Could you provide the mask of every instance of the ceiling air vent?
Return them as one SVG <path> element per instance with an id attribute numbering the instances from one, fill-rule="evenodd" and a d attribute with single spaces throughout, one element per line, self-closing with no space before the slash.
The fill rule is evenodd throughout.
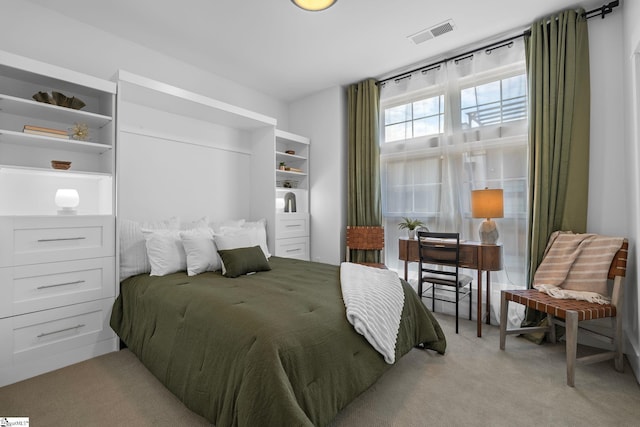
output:
<path id="1" fill-rule="evenodd" d="M 454 30 L 454 23 L 451 19 L 444 22 L 409 36 L 407 38 L 411 39 L 415 44 L 419 44 L 431 39 L 437 37 Z"/>

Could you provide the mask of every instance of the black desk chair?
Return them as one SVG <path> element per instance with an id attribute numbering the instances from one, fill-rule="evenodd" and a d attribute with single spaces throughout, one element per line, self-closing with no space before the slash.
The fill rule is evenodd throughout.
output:
<path id="1" fill-rule="evenodd" d="M 421 298 L 432 298 L 432 311 L 435 311 L 435 300 L 456 304 L 456 333 L 458 333 L 459 300 L 469 296 L 469 320 L 472 320 L 472 291 L 471 287 L 472 277 L 459 272 L 460 251 L 459 246 L 459 233 L 449 233 L 427 232 L 420 231 L 417 236 L 419 244 L 419 270 L 418 293 Z M 423 289 L 423 283 L 431 284 L 427 289 Z M 447 293 L 454 293 L 456 296 L 447 296 Z M 431 289 L 431 296 L 427 293 Z M 437 289 L 440 295 L 435 294 Z"/>

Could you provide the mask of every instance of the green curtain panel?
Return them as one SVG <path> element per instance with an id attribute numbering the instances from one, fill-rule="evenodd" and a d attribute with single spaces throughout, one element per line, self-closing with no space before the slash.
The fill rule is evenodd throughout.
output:
<path id="1" fill-rule="evenodd" d="M 531 27 L 531 35 L 525 38 L 529 97 L 530 191 L 529 257 L 528 282 L 531 288 L 534 273 L 542 260 L 549 236 L 556 230 L 570 230 L 581 233 L 586 231 L 588 191 L 590 111 L 590 87 L 588 35 L 586 19 L 583 15 L 583 9 L 565 11 L 536 22 Z M 541 314 L 533 310 L 529 310 L 523 325 L 539 324 L 544 320 Z M 544 335 L 532 335 L 527 338 L 541 342 Z"/>
<path id="2" fill-rule="evenodd" d="M 586 18 L 582 16 L 583 9 L 565 11 L 532 24 L 530 36 L 525 38 L 529 88 L 530 196 L 530 252 L 529 285 L 537 267 L 541 261 L 549 237 L 554 230 L 586 231 L 588 191 L 590 110 L 590 87 L 588 35 Z"/>
<path id="3" fill-rule="evenodd" d="M 348 86 L 347 108 L 348 112 L 348 142 L 349 146 L 348 155 L 348 225 L 355 226 L 381 226 L 382 219 L 380 181 L 379 116 L 379 91 L 375 80 L 369 79 Z M 379 255 L 373 251 L 355 251 L 351 252 L 351 260 L 355 262 L 379 262 Z"/>

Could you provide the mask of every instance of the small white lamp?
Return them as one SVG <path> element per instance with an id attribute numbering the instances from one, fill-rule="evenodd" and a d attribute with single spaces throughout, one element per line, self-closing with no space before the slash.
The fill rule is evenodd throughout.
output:
<path id="1" fill-rule="evenodd" d="M 72 215 L 77 214 L 76 208 L 79 204 L 79 195 L 76 189 L 57 189 L 55 197 L 55 204 L 59 207 L 58 214 L 65 215 Z"/>
<path id="2" fill-rule="evenodd" d="M 479 228 L 479 235 L 482 244 L 496 244 L 499 236 L 498 230 L 496 224 L 491 218 L 503 218 L 503 189 L 490 189 L 486 188 L 482 190 L 473 190 L 471 195 L 472 217 L 477 218 L 485 218 Z"/>

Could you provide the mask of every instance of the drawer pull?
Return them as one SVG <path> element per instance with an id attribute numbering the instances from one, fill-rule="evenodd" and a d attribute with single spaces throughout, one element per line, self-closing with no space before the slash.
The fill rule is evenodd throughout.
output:
<path id="1" fill-rule="evenodd" d="M 37 242 L 45 242 L 64 241 L 83 240 L 87 238 L 85 237 L 72 237 L 68 238 L 62 238 L 42 239 L 38 239 Z"/>
<path id="2" fill-rule="evenodd" d="M 301 224 L 290 224 L 285 226 L 287 228 L 294 228 L 301 227 Z"/>
<path id="3" fill-rule="evenodd" d="M 287 249 L 286 252 L 288 253 L 299 252 L 302 250 L 298 248 L 299 249 Z"/>
<path id="4" fill-rule="evenodd" d="M 36 338 L 40 338 L 51 335 L 68 331 L 80 328 L 85 326 L 85 324 L 78 324 L 78 325 L 71 327 L 62 329 L 55 331 L 44 333 L 39 334 Z"/>
<path id="5" fill-rule="evenodd" d="M 65 286 L 79 284 L 86 282 L 83 280 L 77 280 L 79 281 L 68 282 L 50 285 L 45 285 L 37 287 L 38 290 L 56 287 L 63 286 Z"/>

